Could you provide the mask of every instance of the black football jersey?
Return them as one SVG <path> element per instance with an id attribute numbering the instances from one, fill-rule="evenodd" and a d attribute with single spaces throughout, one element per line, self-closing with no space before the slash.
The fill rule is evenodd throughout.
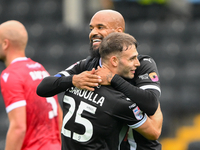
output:
<path id="1" fill-rule="evenodd" d="M 118 150 L 119 144 L 120 143 L 119 139 L 120 132 L 124 124 L 125 124 L 132 128 L 136 128 L 142 125 L 146 121 L 147 117 L 139 108 L 139 107 L 123 94 L 120 92 L 115 90 L 110 86 L 100 86 L 95 88 L 95 91 L 81 90 L 75 87 L 69 88 L 65 93 L 63 100 L 63 124 L 61 134 L 62 132 L 62 150 Z"/>
<path id="2" fill-rule="evenodd" d="M 161 94 L 159 75 L 155 61 L 149 56 L 145 55 L 139 55 L 138 58 L 140 62 L 140 66 L 137 68 L 133 79 L 124 79 L 126 80 L 133 85 L 138 87 L 144 90 L 152 90 L 160 96 Z M 134 130 L 132 131 L 130 128 L 129 134 L 127 139 L 126 137 L 122 143 L 121 149 L 124 150 L 150 150 L 148 149 L 157 150 L 161 150 L 161 145 L 158 141 L 154 141 L 148 140 Z M 89 57 L 76 63 L 60 73 L 61 74 L 66 76 L 68 75 L 77 74 L 87 70 L 91 70 L 93 68 L 98 68 L 96 67 L 102 64 L 98 61 L 101 59 L 97 58 L 93 58 Z"/>
<path id="3" fill-rule="evenodd" d="M 136 70 L 134 78 L 130 82 L 134 85 L 140 88 L 145 90 L 148 89 L 152 89 L 156 90 L 161 94 L 160 86 L 159 75 L 155 61 L 149 56 L 145 55 L 139 55 L 138 58 L 140 62 L 140 65 Z"/>

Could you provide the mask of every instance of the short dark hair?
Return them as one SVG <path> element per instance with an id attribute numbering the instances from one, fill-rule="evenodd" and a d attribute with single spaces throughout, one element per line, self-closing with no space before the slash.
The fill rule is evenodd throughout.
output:
<path id="1" fill-rule="evenodd" d="M 103 39 L 100 45 L 99 50 L 99 51 L 101 58 L 106 58 L 106 56 L 114 52 L 114 53 L 117 52 L 122 52 L 123 50 L 127 50 L 129 46 L 134 45 L 135 45 L 136 49 L 137 47 L 137 42 L 135 38 L 129 34 L 122 32 L 115 32 L 111 33 Z"/>

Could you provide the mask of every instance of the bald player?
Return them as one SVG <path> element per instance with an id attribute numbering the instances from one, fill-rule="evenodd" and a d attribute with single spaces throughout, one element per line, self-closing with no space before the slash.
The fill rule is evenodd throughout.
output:
<path id="1" fill-rule="evenodd" d="M 116 32 L 125 32 L 125 22 L 123 16 L 119 12 L 112 10 L 100 10 L 94 14 L 90 21 L 89 25 L 90 29 L 89 39 L 91 44 L 91 50 L 90 48 L 91 55 L 85 59 L 78 62 L 66 69 L 53 76 L 48 77 L 43 80 L 37 89 L 37 93 L 41 96 L 51 96 L 58 93 L 65 91 L 69 85 L 74 85 L 80 89 L 84 89 L 94 91 L 96 86 L 100 85 L 98 84 L 111 85 L 116 90 L 120 91 L 128 97 L 139 106 L 139 108 L 149 116 L 154 122 L 154 126 L 156 127 L 157 131 L 161 133 L 163 117 L 160 109 L 159 98 L 161 94 L 159 76 L 156 64 L 154 60 L 149 56 L 143 55 L 139 55 L 138 58 L 140 62 L 140 65 L 135 72 L 135 75 L 133 79 L 129 79 L 123 78 L 117 74 L 111 73 L 108 68 L 101 68 L 95 75 L 95 69 L 102 65 L 99 53 L 99 46 L 103 39 L 111 33 Z M 129 129 L 128 137 L 124 138 L 122 143 L 127 148 L 122 148 L 123 150 L 127 149 L 138 150 L 148 149 L 151 148 L 157 150 L 161 150 L 161 144 L 156 140 L 149 140 L 145 138 L 140 134 L 134 130 Z"/>
<path id="2" fill-rule="evenodd" d="M 60 134 L 62 119 L 62 111 L 60 105 L 59 105 L 57 96 L 50 97 L 46 98 L 41 97 L 36 94 L 36 89 L 38 85 L 44 77 L 49 76 L 49 74 L 41 64 L 30 59 L 25 56 L 25 49 L 27 44 L 28 38 L 28 34 L 23 24 L 15 20 L 12 20 L 5 22 L 0 25 L 0 60 L 4 62 L 6 69 L 2 71 L 1 78 L 1 90 L 3 97 L 9 121 L 9 127 L 7 133 L 6 139 L 5 150 L 50 150 L 61 149 L 61 141 Z"/>

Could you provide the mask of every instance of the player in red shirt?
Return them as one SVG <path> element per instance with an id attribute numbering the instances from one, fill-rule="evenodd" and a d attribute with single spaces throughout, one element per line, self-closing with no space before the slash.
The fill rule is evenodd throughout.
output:
<path id="1" fill-rule="evenodd" d="M 8 131 L 6 139 L 5 150 L 57 150 L 61 149 L 61 145 L 60 132 L 62 120 L 62 111 L 60 106 L 58 100 L 57 96 L 44 98 L 37 95 L 36 93 L 36 89 L 38 85 L 44 77 L 49 76 L 49 74 L 41 64 L 30 59 L 25 56 L 25 50 L 28 39 L 28 35 L 26 29 L 20 22 L 13 20 L 2 23 L 0 26 L 0 59 L 6 64 L 6 69 L 2 72 L 1 77 L 1 90 L 5 104 L 6 110 L 10 122 Z"/>

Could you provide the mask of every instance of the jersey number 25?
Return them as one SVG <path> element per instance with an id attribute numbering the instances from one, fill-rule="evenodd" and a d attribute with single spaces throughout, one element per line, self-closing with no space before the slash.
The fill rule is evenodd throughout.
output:
<path id="1" fill-rule="evenodd" d="M 77 111 L 75 113 L 75 106 L 76 104 L 74 98 L 70 97 L 65 95 L 63 102 L 66 103 L 70 105 L 70 108 L 68 112 L 64 117 L 63 120 L 63 124 L 61 132 L 64 136 L 68 137 L 80 142 L 86 142 L 91 139 L 91 138 L 93 134 L 93 126 L 91 122 L 87 119 L 82 117 L 81 115 L 83 111 L 84 110 L 90 113 L 95 114 L 96 110 L 96 107 L 90 105 L 82 101 L 81 101 Z M 75 123 L 77 123 L 83 125 L 85 128 L 85 133 L 83 134 L 73 133 L 73 138 L 71 131 L 64 128 L 64 127 L 70 119 L 74 114 L 76 115 L 75 118 Z"/>

